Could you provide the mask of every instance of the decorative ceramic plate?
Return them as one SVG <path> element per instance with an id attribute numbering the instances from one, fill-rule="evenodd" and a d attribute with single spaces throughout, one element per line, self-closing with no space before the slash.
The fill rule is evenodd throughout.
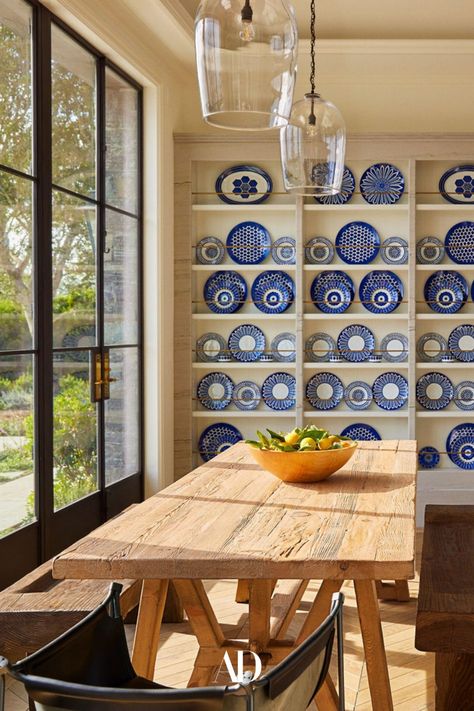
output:
<path id="1" fill-rule="evenodd" d="M 312 335 L 306 340 L 305 347 L 305 361 L 316 362 L 327 362 L 336 349 L 336 344 L 334 339 L 328 334 L 320 332 Z"/>
<path id="2" fill-rule="evenodd" d="M 320 236 L 312 238 L 306 243 L 305 250 L 305 263 L 310 264 L 328 264 L 332 262 L 334 257 L 334 248 L 329 239 Z"/>
<path id="3" fill-rule="evenodd" d="M 270 353 L 263 353 L 260 358 L 260 362 L 273 362 L 274 360 L 273 355 Z"/>
<path id="4" fill-rule="evenodd" d="M 444 374 L 437 372 L 432 372 L 426 374 L 419 378 L 416 385 L 416 398 L 419 404 L 425 409 L 435 411 L 441 410 L 447 407 L 453 398 L 454 394 L 454 389 L 451 380 Z"/>
<path id="5" fill-rule="evenodd" d="M 448 346 L 446 339 L 442 335 L 431 332 L 425 334 L 418 339 L 417 346 L 417 354 L 420 361 L 425 362 L 440 362 L 447 350 Z"/>
<path id="6" fill-rule="evenodd" d="M 319 197 L 315 197 L 314 199 L 321 204 L 340 205 L 344 204 L 350 201 L 353 195 L 355 188 L 355 179 L 351 170 L 345 165 L 340 192 L 335 195 L 330 195 Z"/>
<path id="7" fill-rule="evenodd" d="M 320 273 L 316 276 L 311 285 L 310 293 L 313 304 L 322 312 L 336 314 L 345 312 L 349 307 L 353 300 L 355 292 L 353 283 L 350 277 L 344 271 L 335 270 Z"/>
<path id="8" fill-rule="evenodd" d="M 222 271 L 214 272 L 207 280 L 203 290 L 204 299 L 208 307 L 212 312 L 220 314 L 233 313 L 238 311 L 243 305 L 247 297 L 247 285 L 245 280 L 241 275 L 234 271 Z"/>
<path id="9" fill-rule="evenodd" d="M 279 334 L 271 341 L 271 351 L 275 361 L 282 362 L 294 362 L 296 358 L 296 339 L 293 333 L 284 332 L 284 333 Z"/>
<path id="10" fill-rule="evenodd" d="M 456 405 L 459 409 L 466 410 L 474 410 L 474 381 L 462 381 L 455 387 L 454 394 L 454 401 Z"/>
<path id="11" fill-rule="evenodd" d="M 448 257 L 454 262 L 458 264 L 465 264 L 470 265 L 474 264 L 474 222 L 470 221 L 463 221 L 452 226 L 448 231 L 445 238 L 445 250 Z"/>
<path id="12" fill-rule="evenodd" d="M 196 246 L 196 258 L 199 263 L 207 265 L 212 265 L 219 264 L 223 261 L 225 253 L 225 249 L 221 240 L 215 237 L 209 236 L 201 239 Z"/>
<path id="13" fill-rule="evenodd" d="M 474 165 L 468 163 L 467 165 L 457 166 L 450 169 L 441 176 L 439 183 L 439 190 L 444 199 L 455 204 L 467 204 L 474 203 Z"/>
<path id="14" fill-rule="evenodd" d="M 381 253 L 382 259 L 386 264 L 401 265 L 406 264 L 408 261 L 409 252 L 408 243 L 404 238 L 398 237 L 390 237 L 384 241 L 381 247 Z"/>
<path id="15" fill-rule="evenodd" d="M 264 261 L 270 253 L 271 249 L 271 238 L 267 229 L 259 223 L 251 221 L 246 221 L 238 224 L 232 228 L 227 237 L 226 244 L 229 256 L 234 261 L 239 264 L 258 264 Z"/>
<path id="16" fill-rule="evenodd" d="M 296 240 L 292 237 L 279 237 L 273 244 L 271 250 L 274 262 L 281 265 L 294 265 L 296 262 Z"/>
<path id="17" fill-rule="evenodd" d="M 398 333 L 389 333 L 381 340 L 380 349 L 382 357 L 385 361 L 395 363 L 405 362 L 408 358 L 408 339 L 404 334 Z"/>
<path id="18" fill-rule="evenodd" d="M 232 394 L 234 386 L 233 382 L 228 376 L 223 373 L 217 372 L 213 372 L 204 376 L 199 383 L 197 387 L 197 397 L 203 406 L 210 410 L 223 410 L 229 405 L 232 399 Z"/>
<path id="19" fill-rule="evenodd" d="M 440 461 L 440 456 L 439 452 L 435 447 L 431 446 L 426 446 L 421 448 L 418 454 L 418 461 L 421 468 L 428 469 L 436 468 Z"/>
<path id="20" fill-rule="evenodd" d="M 262 386 L 262 397 L 267 406 L 274 410 L 285 411 L 295 407 L 296 399 L 296 382 L 293 375 L 283 372 L 275 372 L 266 378 Z"/>
<path id="21" fill-rule="evenodd" d="M 474 362 L 474 325 L 468 324 L 462 324 L 452 330 L 448 338 L 448 346 L 451 353 L 455 359 L 464 362 Z"/>
<path id="22" fill-rule="evenodd" d="M 371 354 L 368 360 L 368 362 L 373 363 L 381 363 L 382 361 L 382 355 L 378 353 L 374 353 L 372 354 Z"/>
<path id="23" fill-rule="evenodd" d="M 238 409 L 246 411 L 255 410 L 261 402 L 261 395 L 259 386 L 255 383 L 251 381 L 243 381 L 235 385 L 233 393 L 233 401 Z"/>
<path id="24" fill-rule="evenodd" d="M 464 277 L 456 271 L 446 270 L 441 270 L 432 274 L 427 280 L 424 287 L 424 298 L 429 307 L 435 312 L 445 314 L 453 314 L 460 310 L 464 305 L 467 300 L 469 294 L 468 285 Z"/>
<path id="25" fill-rule="evenodd" d="M 334 374 L 327 372 L 320 372 L 311 377 L 306 386 L 306 398 L 314 409 L 321 410 L 331 410 L 338 406 L 342 399 L 344 394 L 344 388 L 340 379 Z"/>
<path id="26" fill-rule="evenodd" d="M 272 181 L 269 175 L 263 170 L 257 166 L 243 165 L 237 165 L 224 170 L 217 178 L 215 186 L 215 190 L 219 198 L 224 202 L 231 204 L 256 204 L 261 203 L 268 199 L 272 191 Z"/>
<path id="27" fill-rule="evenodd" d="M 463 423 L 454 427 L 449 434 L 447 438 L 447 444 L 446 448 L 449 452 L 452 446 L 458 439 L 466 437 L 470 437 L 474 439 L 474 423 Z"/>
<path id="28" fill-rule="evenodd" d="M 237 428 L 227 423 L 221 422 L 208 426 L 201 434 L 198 444 L 198 450 L 203 460 L 207 462 L 215 456 L 243 439 L 242 435 Z"/>
<path id="29" fill-rule="evenodd" d="M 259 274 L 252 284 L 251 293 L 252 301 L 261 312 L 268 314 L 282 313 L 290 307 L 294 299 L 294 283 L 292 279 L 286 272 L 269 270 Z"/>
<path id="30" fill-rule="evenodd" d="M 218 362 L 224 362 L 229 363 L 227 362 L 232 362 L 232 358 L 230 354 L 228 353 L 223 353 L 218 355 Z"/>
<path id="31" fill-rule="evenodd" d="M 228 349 L 233 357 L 238 361 L 247 363 L 259 360 L 266 347 L 266 339 L 264 333 L 257 327 L 251 324 L 242 324 L 235 328 L 230 334 L 228 341 Z"/>
<path id="32" fill-rule="evenodd" d="M 377 405 L 384 410 L 391 411 L 399 409 L 405 405 L 408 399 L 408 382 L 401 374 L 394 372 L 387 372 L 380 375 L 375 379 L 372 389 L 374 399 Z"/>
<path id="33" fill-rule="evenodd" d="M 341 433 L 341 436 L 349 437 L 357 441 L 379 441 L 381 438 L 377 430 L 373 427 L 364 423 L 354 423 L 344 428 Z"/>
<path id="34" fill-rule="evenodd" d="M 417 263 L 422 264 L 440 264 L 444 255 L 444 246 L 441 240 L 436 237 L 427 236 L 417 242 L 416 251 Z"/>
<path id="35" fill-rule="evenodd" d="M 343 329 L 339 335 L 337 341 L 337 348 L 340 355 L 347 361 L 357 363 L 367 360 L 375 348 L 375 338 L 373 332 L 365 326 L 358 324 L 354 324 Z"/>
<path id="36" fill-rule="evenodd" d="M 404 178 L 400 170 L 393 165 L 384 163 L 378 163 L 369 167 L 363 174 L 360 180 L 360 189 L 363 198 L 370 204 L 383 205 L 393 204 L 400 200 L 403 194 L 405 185 Z"/>
<path id="37" fill-rule="evenodd" d="M 342 227 L 337 234 L 335 242 L 337 254 L 346 264 L 368 264 L 377 256 L 380 246 L 380 238 L 378 232 L 373 226 L 366 222 L 360 221 L 353 221 Z"/>
<path id="38" fill-rule="evenodd" d="M 465 469 L 474 469 L 474 424 L 470 423 L 463 423 L 454 427 L 448 435 L 446 445 L 446 449 L 451 460 L 459 467 Z"/>
<path id="39" fill-rule="evenodd" d="M 368 408 L 372 401 L 372 388 L 366 383 L 362 381 L 354 381 L 347 386 L 344 390 L 344 402 L 353 410 L 364 410 Z"/>
<path id="40" fill-rule="evenodd" d="M 404 287 L 402 281 L 393 271 L 374 271 L 370 272 L 362 279 L 359 289 L 359 295 L 361 303 L 369 312 L 377 314 L 383 314 L 392 312 L 398 308 L 404 296 Z"/>
<path id="41" fill-rule="evenodd" d="M 224 353 L 226 349 L 226 344 L 224 339 L 220 334 L 214 333 L 205 333 L 196 341 L 196 354 L 199 361 L 208 362 L 214 362 L 218 360 L 219 355 Z"/>

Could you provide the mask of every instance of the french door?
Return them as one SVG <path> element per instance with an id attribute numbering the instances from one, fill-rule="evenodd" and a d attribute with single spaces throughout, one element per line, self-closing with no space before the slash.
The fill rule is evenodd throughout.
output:
<path id="1" fill-rule="evenodd" d="M 0 589 L 142 496 L 142 360 L 141 337 L 141 89 L 137 84 L 34 0 L 0 0 L 0 561 Z"/>

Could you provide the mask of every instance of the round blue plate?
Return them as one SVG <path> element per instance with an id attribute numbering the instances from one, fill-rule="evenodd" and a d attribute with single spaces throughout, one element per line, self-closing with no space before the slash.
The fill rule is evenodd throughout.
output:
<path id="1" fill-rule="evenodd" d="M 341 436 L 349 437 L 357 441 L 379 441 L 381 438 L 377 430 L 373 427 L 364 423 L 354 423 L 344 428 L 341 433 Z"/>
<path id="2" fill-rule="evenodd" d="M 338 406 L 342 399 L 344 394 L 344 388 L 340 379 L 334 374 L 327 372 L 320 372 L 311 377 L 306 386 L 306 398 L 314 409 L 321 410 L 331 410 Z"/>
<path id="3" fill-rule="evenodd" d="M 439 452 L 435 447 L 431 446 L 426 446 L 421 448 L 418 454 L 418 461 L 421 468 L 428 469 L 436 468 L 440 461 L 440 456 Z"/>
<path id="4" fill-rule="evenodd" d="M 328 264 L 332 262 L 334 257 L 334 248 L 330 240 L 324 237 L 319 236 L 310 239 L 306 244 L 305 249 L 305 264 Z"/>
<path id="5" fill-rule="evenodd" d="M 452 226 L 448 231 L 445 238 L 445 250 L 448 257 L 454 262 L 458 264 L 465 264 L 470 265 L 474 264 L 474 221 L 463 221 Z"/>
<path id="6" fill-rule="evenodd" d="M 197 387 L 197 397 L 203 406 L 210 410 L 223 410 L 231 403 L 234 385 L 233 381 L 226 375 L 220 372 L 213 372 L 204 376 L 199 383 Z"/>
<path id="7" fill-rule="evenodd" d="M 446 270 L 441 270 L 430 275 L 425 284 L 424 289 L 424 298 L 429 307 L 435 312 L 445 314 L 452 314 L 458 312 L 464 305 L 467 300 L 469 294 L 468 285 L 464 277 L 456 271 Z"/>
<path id="8" fill-rule="evenodd" d="M 448 338 L 448 346 L 451 353 L 457 360 L 464 362 L 474 362 L 474 325 L 468 324 L 462 324 L 452 330 Z"/>
<path id="9" fill-rule="evenodd" d="M 469 204 L 474 203 L 474 165 L 470 164 L 459 166 L 451 168 L 442 175 L 439 182 L 439 190 L 444 199 L 455 204 Z"/>
<path id="10" fill-rule="evenodd" d="M 444 254 L 444 246 L 441 240 L 436 237 L 432 237 L 428 236 L 423 238 L 417 242 L 416 251 L 417 263 L 422 264 L 438 264 L 442 261 Z"/>
<path id="11" fill-rule="evenodd" d="M 336 350 L 336 341 L 328 334 L 319 332 L 312 335 L 306 340 L 305 347 L 305 361 L 316 362 L 328 362 L 331 356 Z"/>
<path id="12" fill-rule="evenodd" d="M 454 401 L 456 406 L 460 409 L 467 411 L 474 410 L 474 381 L 462 381 L 455 387 L 454 394 Z"/>
<path id="13" fill-rule="evenodd" d="M 247 285 L 245 280 L 241 275 L 234 271 L 225 271 L 221 270 L 214 273 L 208 278 L 204 286 L 203 295 L 208 307 L 212 312 L 220 314 L 233 313 L 241 309 L 247 297 Z"/>
<path id="14" fill-rule="evenodd" d="M 248 165 L 238 165 L 227 168 L 219 175 L 216 181 L 215 190 L 219 198 L 224 202 L 230 204 L 258 204 L 263 202 L 268 199 L 272 191 L 272 181 L 268 173 L 256 166 Z"/>
<path id="15" fill-rule="evenodd" d="M 294 362 L 296 358 L 296 339 L 294 333 L 285 332 L 277 335 L 271 342 L 271 351 L 276 362 Z"/>
<path id="16" fill-rule="evenodd" d="M 271 238 L 267 229 L 262 225 L 256 222 L 250 221 L 246 221 L 238 224 L 232 228 L 227 237 L 226 244 L 229 256 L 235 262 L 239 264 L 258 264 L 264 261 L 270 253 L 271 249 Z"/>
<path id="17" fill-rule="evenodd" d="M 474 469 L 474 424 L 468 423 L 464 423 L 454 427 L 448 435 L 446 445 L 446 449 L 451 460 L 459 467 L 463 469 L 470 470 Z"/>
<path id="18" fill-rule="evenodd" d="M 345 165 L 340 192 L 335 195 L 330 195 L 319 197 L 313 197 L 316 201 L 322 204 L 337 205 L 341 205 L 350 201 L 353 195 L 355 188 L 355 179 L 351 170 Z"/>
<path id="19" fill-rule="evenodd" d="M 431 372 L 425 374 L 418 379 L 416 386 L 416 398 L 419 404 L 427 410 L 438 411 L 447 407 L 453 398 L 454 394 L 454 390 L 452 382 L 447 376 L 442 373 L 436 372 Z"/>
<path id="20" fill-rule="evenodd" d="M 221 263 L 223 261 L 225 254 L 225 249 L 221 240 L 213 236 L 209 236 L 201 239 L 196 246 L 196 258 L 199 263 L 207 265 L 213 265 Z"/>
<path id="21" fill-rule="evenodd" d="M 407 263 L 409 254 L 408 242 L 403 238 L 394 236 L 387 239 L 382 243 L 381 252 L 382 259 L 386 264 L 402 265 Z"/>
<path id="22" fill-rule="evenodd" d="M 317 275 L 313 281 L 310 288 L 311 299 L 317 309 L 325 313 L 329 313 L 336 314 L 345 312 L 349 307 L 353 300 L 355 292 L 353 283 L 350 277 L 343 271 L 336 270 L 323 272 Z"/>
<path id="23" fill-rule="evenodd" d="M 283 236 L 274 241 L 271 249 L 273 260 L 276 263 L 282 265 L 294 265 L 296 262 L 296 240 L 292 237 L 287 237 Z"/>
<path id="24" fill-rule="evenodd" d="M 261 312 L 268 314 L 276 314 L 285 312 L 291 305 L 294 299 L 294 283 L 292 279 L 286 272 L 269 270 L 263 272 L 257 276 L 252 285 L 251 292 L 252 301 Z"/>
<path id="25" fill-rule="evenodd" d="M 466 437 L 471 437 L 474 439 L 474 423 L 463 423 L 454 427 L 449 434 L 447 438 L 447 443 L 446 449 L 449 451 L 456 440 Z"/>
<path id="26" fill-rule="evenodd" d="M 251 324 L 242 324 L 235 328 L 231 333 L 228 340 L 228 348 L 233 358 L 240 362 L 253 362 L 259 360 L 266 347 L 266 339 L 264 333 L 257 327 Z"/>
<path id="27" fill-rule="evenodd" d="M 209 425 L 201 434 L 198 444 L 198 449 L 202 459 L 206 462 L 210 460 L 215 456 L 243 439 L 242 435 L 236 427 L 227 423 L 222 422 Z"/>
<path id="28" fill-rule="evenodd" d="M 246 411 L 256 410 L 261 401 L 260 387 L 257 384 L 251 381 L 243 381 L 235 385 L 233 393 L 233 401 L 238 409 Z"/>
<path id="29" fill-rule="evenodd" d="M 390 333 L 381 339 L 380 348 L 382 357 L 385 361 L 395 363 L 405 362 L 408 358 L 408 339 L 403 333 Z"/>
<path id="30" fill-rule="evenodd" d="M 337 348 L 340 355 L 347 361 L 357 363 L 367 360 L 375 348 L 375 338 L 373 332 L 365 326 L 358 324 L 354 324 L 343 329 L 339 335 L 337 341 Z"/>
<path id="31" fill-rule="evenodd" d="M 284 372 L 276 372 L 266 378 L 262 386 L 262 397 L 267 406 L 274 410 L 281 411 L 285 411 L 295 407 L 296 399 L 296 382 L 294 376 Z"/>
<path id="32" fill-rule="evenodd" d="M 196 354 L 199 361 L 208 362 L 216 362 L 221 354 L 225 353 L 226 345 L 224 338 L 220 334 L 214 333 L 205 333 L 196 341 Z"/>
<path id="33" fill-rule="evenodd" d="M 337 234 L 335 242 L 337 254 L 346 264 L 367 264 L 373 261 L 379 252 L 380 244 L 380 237 L 377 231 L 373 226 L 366 222 L 360 221 L 353 221 L 342 227 Z"/>
<path id="34" fill-rule="evenodd" d="M 405 185 L 404 178 L 400 170 L 393 165 L 384 163 L 378 163 L 369 167 L 363 174 L 360 181 L 360 188 L 362 196 L 368 203 L 379 205 L 387 205 L 397 203 L 403 194 Z"/>
<path id="35" fill-rule="evenodd" d="M 397 410 L 403 407 L 406 403 L 408 399 L 408 382 L 401 374 L 394 372 L 381 373 L 375 380 L 372 389 L 374 400 L 379 407 L 384 410 L 389 411 Z"/>
<path id="36" fill-rule="evenodd" d="M 404 296 L 404 287 L 402 281 L 393 271 L 374 271 L 370 272 L 362 279 L 359 289 L 359 296 L 362 304 L 369 312 L 377 314 L 383 314 L 392 312 L 398 308 Z"/>
<path id="37" fill-rule="evenodd" d="M 366 383 L 362 381 L 354 381 L 347 386 L 344 390 L 344 402 L 353 410 L 364 410 L 368 408 L 372 401 L 372 388 Z"/>
<path id="38" fill-rule="evenodd" d="M 448 348 L 447 340 L 442 335 L 432 332 L 425 334 L 418 339 L 417 346 L 417 354 L 420 361 L 425 362 L 440 362 L 446 353 Z"/>

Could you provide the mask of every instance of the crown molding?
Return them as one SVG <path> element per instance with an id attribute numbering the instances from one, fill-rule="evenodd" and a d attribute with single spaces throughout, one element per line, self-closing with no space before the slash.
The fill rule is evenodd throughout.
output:
<path id="1" fill-rule="evenodd" d="M 279 139 L 278 129 L 259 132 L 252 132 L 225 130 L 221 132 L 203 134 L 197 133 L 174 133 L 174 142 L 187 144 L 194 143 L 232 143 L 278 143 Z M 434 141 L 453 142 L 474 142 L 474 133 L 448 133 L 442 132 L 424 133 L 392 133 L 374 132 L 361 134 L 348 134 L 347 142 L 351 144 L 358 143 L 369 143 L 375 141 L 413 141 L 430 143 Z"/>
<path id="2" fill-rule="evenodd" d="M 409 55 L 465 55 L 474 53 L 474 40 L 467 39 L 358 39 L 318 39 L 315 52 L 323 54 L 357 54 L 361 55 L 368 54 L 375 54 L 384 55 L 388 54 Z M 299 51 L 306 54 L 310 51 L 310 39 L 299 39 Z"/>

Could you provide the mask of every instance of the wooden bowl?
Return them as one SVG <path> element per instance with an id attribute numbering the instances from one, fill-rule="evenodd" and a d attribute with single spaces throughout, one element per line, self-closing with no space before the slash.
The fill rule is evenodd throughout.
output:
<path id="1" fill-rule="evenodd" d="M 358 443 L 354 442 L 351 446 L 340 449 L 296 452 L 283 452 L 268 450 L 260 450 L 249 445 L 248 448 L 256 462 L 265 470 L 271 473 L 283 481 L 295 483 L 307 483 L 319 481 L 326 479 L 347 463 L 357 449 Z"/>

